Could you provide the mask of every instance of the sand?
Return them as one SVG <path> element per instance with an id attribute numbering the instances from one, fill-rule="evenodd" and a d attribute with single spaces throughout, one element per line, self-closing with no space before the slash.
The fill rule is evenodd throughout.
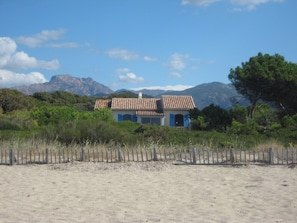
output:
<path id="1" fill-rule="evenodd" d="M 101 222 L 256 222 L 297 222 L 297 168 L 290 168 L 286 166 L 247 166 L 237 167 L 186 165 L 172 165 L 172 162 L 116 163 L 75 163 L 44 165 L 28 165 L 0 166 L 0 222 Z"/>

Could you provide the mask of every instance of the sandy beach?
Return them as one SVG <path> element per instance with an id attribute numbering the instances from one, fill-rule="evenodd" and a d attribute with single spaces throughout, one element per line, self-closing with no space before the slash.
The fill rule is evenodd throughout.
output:
<path id="1" fill-rule="evenodd" d="M 74 163 L 47 165 L 30 165 L 0 166 L 0 222 L 4 223 L 27 222 L 207 222 L 297 222 L 297 168 L 290 168 L 286 166 L 247 166 L 237 167 L 186 165 L 172 165 L 173 162 L 85 163 Z"/>

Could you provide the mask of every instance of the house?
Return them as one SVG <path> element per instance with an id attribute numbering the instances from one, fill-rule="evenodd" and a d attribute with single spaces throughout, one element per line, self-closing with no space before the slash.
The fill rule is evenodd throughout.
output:
<path id="1" fill-rule="evenodd" d="M 129 120 L 133 122 L 138 122 L 144 124 L 150 124 L 170 126 L 183 127 L 189 127 L 190 123 L 189 110 L 195 108 L 195 105 L 192 96 L 186 96 L 164 95 L 160 98 L 142 98 L 142 94 L 140 92 L 138 98 L 114 98 L 110 100 L 98 99 L 96 101 L 94 109 L 98 109 L 102 108 L 107 107 L 111 108 L 113 114 L 113 118 L 117 121 L 122 121 Z"/>

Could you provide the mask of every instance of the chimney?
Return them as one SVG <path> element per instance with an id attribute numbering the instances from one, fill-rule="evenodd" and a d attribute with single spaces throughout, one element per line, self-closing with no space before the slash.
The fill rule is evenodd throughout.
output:
<path id="1" fill-rule="evenodd" d="M 138 99 L 142 99 L 142 94 L 143 93 L 139 92 L 138 97 Z"/>

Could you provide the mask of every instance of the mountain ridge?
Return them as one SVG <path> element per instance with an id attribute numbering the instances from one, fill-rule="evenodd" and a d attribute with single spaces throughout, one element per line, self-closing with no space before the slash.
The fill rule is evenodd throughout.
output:
<path id="1" fill-rule="evenodd" d="M 127 91 L 135 93 L 142 93 L 154 97 L 160 97 L 165 94 L 168 95 L 191 95 L 197 108 L 202 109 L 207 106 L 211 104 L 217 105 L 225 109 L 231 108 L 237 103 L 241 104 L 245 104 L 246 102 L 239 101 L 238 98 L 242 98 L 242 96 L 238 94 L 232 84 L 226 84 L 219 82 L 215 82 L 205 83 L 186 89 L 182 91 L 174 91 L 172 90 L 168 91 L 160 89 L 152 90 L 148 89 L 144 89 L 137 91 L 123 89 L 116 91 L 112 90 L 106 86 L 95 81 L 91 77 L 85 78 L 80 78 L 74 77 L 69 74 L 60 74 L 52 77 L 50 81 L 40 84 L 34 84 L 27 86 L 19 86 L 11 88 L 21 92 L 25 94 L 31 95 L 37 92 L 43 92 L 66 91 L 71 93 L 80 95 L 85 96 L 91 96 L 98 97 L 107 96 L 111 94 L 116 92 Z"/>
<path id="2" fill-rule="evenodd" d="M 95 81 L 91 77 L 85 78 L 80 78 L 74 77 L 69 74 L 62 74 L 53 76 L 49 82 L 38 84 L 34 84 L 26 86 L 19 86 L 11 88 L 18 90 L 23 93 L 30 95 L 36 92 L 44 92 L 65 91 L 79 95 L 92 96 L 102 96 L 107 95 L 113 93 L 111 89 L 106 86 Z"/>

